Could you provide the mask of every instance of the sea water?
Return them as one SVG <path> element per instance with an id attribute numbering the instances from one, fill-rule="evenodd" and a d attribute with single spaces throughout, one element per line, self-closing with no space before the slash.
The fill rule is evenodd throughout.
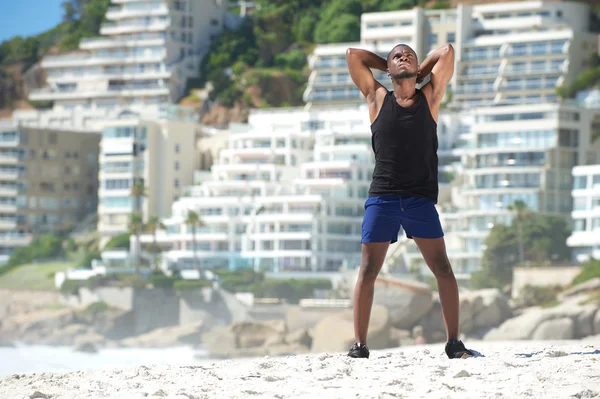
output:
<path id="1" fill-rule="evenodd" d="M 102 369 L 123 368 L 140 365 L 155 365 L 159 364 L 180 365 L 196 365 L 210 361 L 201 359 L 207 353 L 188 347 L 179 347 L 155 349 L 123 348 L 101 349 L 96 353 L 75 352 L 72 347 L 42 346 L 38 345 L 26 346 L 19 345 L 15 347 L 0 347 L 0 376 L 46 372 L 66 372 L 82 370 L 95 370 Z"/>

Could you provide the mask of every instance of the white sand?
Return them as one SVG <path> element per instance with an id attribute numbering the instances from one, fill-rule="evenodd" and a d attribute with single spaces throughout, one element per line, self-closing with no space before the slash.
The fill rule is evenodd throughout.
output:
<path id="1" fill-rule="evenodd" d="M 144 366 L 118 370 L 93 371 L 62 374 L 45 373 L 11 376 L 0 379 L 0 399 L 29 398 L 36 390 L 53 399 L 74 398 L 211 398 L 478 398 L 527 398 L 532 399 L 571 398 L 600 398 L 600 342 L 540 342 L 522 341 L 501 343 L 478 342 L 467 345 L 486 356 L 461 360 L 449 360 L 444 356 L 442 344 L 373 351 L 369 360 L 347 358 L 342 354 L 328 354 L 207 362 L 201 365 L 179 366 Z M 3 363 L 11 359 L 0 359 Z"/>

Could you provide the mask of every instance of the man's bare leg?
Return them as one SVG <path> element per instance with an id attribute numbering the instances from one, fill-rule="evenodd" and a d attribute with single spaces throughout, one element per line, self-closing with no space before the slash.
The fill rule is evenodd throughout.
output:
<path id="1" fill-rule="evenodd" d="M 457 283 L 447 256 L 444 238 L 427 239 L 414 237 L 413 239 L 419 248 L 427 265 L 433 273 L 437 281 L 443 317 L 446 329 L 447 337 L 447 342 L 451 339 L 458 339 L 459 325 L 459 296 Z"/>
<path id="2" fill-rule="evenodd" d="M 356 342 L 363 345 L 367 344 L 367 335 L 370 316 L 374 294 L 374 287 L 375 281 L 382 267 L 390 242 L 381 242 L 379 243 L 363 243 L 361 248 L 362 256 L 360 269 L 354 293 L 354 329 Z"/>

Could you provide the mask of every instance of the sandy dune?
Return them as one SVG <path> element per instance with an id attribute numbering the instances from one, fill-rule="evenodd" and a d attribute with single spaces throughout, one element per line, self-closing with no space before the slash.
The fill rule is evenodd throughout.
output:
<path id="1" fill-rule="evenodd" d="M 463 360 L 448 360 L 443 353 L 441 344 L 372 351 L 370 360 L 350 359 L 341 354 L 328 354 L 207 362 L 199 365 L 177 366 L 145 366 L 119 370 L 92 371 L 63 374 L 44 373 L 29 375 L 15 375 L 0 379 L 0 399 L 46 397 L 54 399 L 75 398 L 254 398 L 493 398 L 600 398 L 600 343 L 583 341 L 543 342 L 522 341 L 518 342 L 480 342 L 468 344 L 485 356 Z"/>

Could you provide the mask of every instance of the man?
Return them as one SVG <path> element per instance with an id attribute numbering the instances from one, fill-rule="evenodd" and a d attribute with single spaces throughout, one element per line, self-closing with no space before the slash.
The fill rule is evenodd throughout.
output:
<path id="1" fill-rule="evenodd" d="M 351 77 L 368 102 L 372 134 L 372 144 L 376 161 L 368 198 L 366 202 L 362 231 L 362 259 L 354 299 L 354 329 L 356 342 L 349 351 L 348 356 L 358 358 L 368 358 L 367 333 L 374 292 L 375 280 L 381 269 L 390 243 L 396 242 L 400 227 L 415 241 L 426 263 L 436 277 L 447 335 L 445 351 L 449 358 L 460 358 L 474 356 L 458 339 L 459 309 L 458 287 L 446 253 L 444 236 L 435 204 L 438 196 L 437 121 L 441 101 L 454 70 L 454 48 L 449 44 L 437 49 L 420 65 L 413 49 L 406 45 L 400 44 L 393 48 L 386 60 L 369 51 L 351 48 L 347 50 L 346 57 Z M 386 71 L 393 83 L 393 91 L 389 91 L 373 77 L 371 69 Z M 429 74 L 431 80 L 419 90 L 415 87 Z"/>

